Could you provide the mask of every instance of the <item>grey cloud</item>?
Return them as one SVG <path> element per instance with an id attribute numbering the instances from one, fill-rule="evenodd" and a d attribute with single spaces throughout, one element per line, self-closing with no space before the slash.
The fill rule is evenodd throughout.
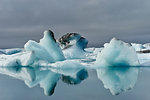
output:
<path id="1" fill-rule="evenodd" d="M 1 12 L 0 20 L 0 42 L 4 42 L 1 40 L 5 35 L 5 38 L 11 40 L 10 36 L 14 36 L 12 38 L 18 37 L 26 39 L 22 39 L 23 43 L 29 39 L 33 39 L 37 40 L 42 37 L 42 32 L 46 29 L 50 28 L 54 31 L 57 38 L 61 35 L 67 32 L 78 32 L 87 37 L 90 42 L 90 45 L 94 44 L 98 45 L 102 45 L 104 43 L 109 41 L 113 37 L 117 37 L 129 41 L 137 41 L 135 38 L 139 39 L 139 42 L 148 42 L 148 38 L 150 30 L 149 28 L 150 24 L 150 11 L 149 7 L 150 1 L 148 0 L 60 0 L 21 0 L 0 0 L 0 14 Z M 146 34 L 146 40 L 144 36 L 143 34 Z M 24 44 L 20 43 L 19 45 L 20 46 Z"/>

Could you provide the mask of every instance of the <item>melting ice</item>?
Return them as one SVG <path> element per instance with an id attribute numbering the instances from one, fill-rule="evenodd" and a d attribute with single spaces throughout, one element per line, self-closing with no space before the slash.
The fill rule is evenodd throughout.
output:
<path id="1" fill-rule="evenodd" d="M 44 89 L 45 95 L 51 95 L 53 94 L 58 81 L 61 80 L 68 84 L 78 84 L 88 77 L 88 70 L 92 69 L 96 70 L 98 78 L 103 83 L 105 88 L 110 90 L 113 95 L 116 95 L 133 88 L 135 84 L 138 77 L 139 66 L 150 65 L 149 60 L 150 62 L 150 52 L 149 48 L 150 48 L 149 44 L 144 44 L 146 45 L 132 43 L 131 45 L 120 40 L 114 38 L 108 43 L 104 44 L 104 47 L 98 48 L 87 48 L 88 41 L 83 37 L 79 34 L 75 33 L 69 33 L 61 37 L 60 39 L 56 40 L 52 31 L 49 30 L 44 32 L 44 36 L 39 43 L 30 39 L 24 46 L 24 48 L 4 49 L 0 49 L 0 73 L 19 79 L 24 81 L 27 86 L 31 88 L 37 85 Z"/>

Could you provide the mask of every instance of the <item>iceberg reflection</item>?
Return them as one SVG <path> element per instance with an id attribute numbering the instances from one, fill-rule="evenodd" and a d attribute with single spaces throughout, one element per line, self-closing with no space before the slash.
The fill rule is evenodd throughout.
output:
<path id="1" fill-rule="evenodd" d="M 0 67 L 0 73 L 3 74 L 8 75 L 17 79 L 23 80 L 27 86 L 31 88 L 32 87 L 37 86 L 35 85 L 40 85 L 40 87 L 44 89 L 45 96 L 46 95 L 51 95 L 53 94 L 58 81 L 61 80 L 66 83 L 69 84 L 75 84 L 73 85 L 81 83 L 81 81 L 82 81 L 88 77 L 88 74 L 86 70 L 84 69 L 80 69 L 75 71 L 71 74 L 70 75 L 68 74 L 62 74 L 60 70 L 59 70 L 56 72 L 49 70 L 51 69 L 46 70 L 42 70 L 38 69 L 43 66 L 38 66 L 39 68 L 34 68 L 29 66 L 27 67 L 16 66 L 12 67 L 4 66 L 6 67 Z"/>

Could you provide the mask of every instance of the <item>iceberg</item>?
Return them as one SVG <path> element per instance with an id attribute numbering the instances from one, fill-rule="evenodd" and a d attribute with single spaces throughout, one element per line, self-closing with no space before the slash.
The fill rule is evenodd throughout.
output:
<path id="1" fill-rule="evenodd" d="M 86 58 L 86 53 L 84 49 L 87 47 L 88 41 L 89 40 L 87 40 L 79 34 L 75 33 L 68 33 L 64 35 L 59 39 L 58 38 L 58 42 L 59 44 L 62 49 L 63 53 L 65 57 L 65 58 L 70 59 L 75 59 L 75 58 L 77 59 Z"/>
<path id="2" fill-rule="evenodd" d="M 87 38 L 85 38 L 79 34 L 77 33 L 68 33 L 62 36 L 62 37 L 58 39 L 58 42 L 63 50 L 64 49 L 70 48 L 70 47 L 75 45 L 81 49 L 83 49 L 87 47 L 88 42 L 89 41 L 85 39 Z"/>
<path id="3" fill-rule="evenodd" d="M 110 90 L 110 91 L 113 95 L 117 95 L 124 91 L 126 91 L 134 87 L 135 84 L 138 76 L 138 69 L 133 67 L 138 66 L 139 66 L 139 62 L 137 57 L 136 52 L 133 47 L 129 45 L 129 44 L 115 38 L 113 38 L 110 42 L 110 43 L 105 44 L 104 47 L 101 52 L 99 52 L 95 63 L 97 67 L 97 70 L 96 68 L 98 78 L 103 82 L 105 88 Z M 99 68 L 101 69 L 98 69 Z"/>
<path id="4" fill-rule="evenodd" d="M 24 51 L 24 49 L 18 48 L 15 48 L 11 49 L 0 49 L 0 54 L 10 55 L 22 52 Z"/>
<path id="5" fill-rule="evenodd" d="M 54 33 L 51 31 L 49 30 L 44 32 L 44 36 L 43 39 L 41 39 L 39 44 L 45 48 L 50 55 L 52 55 L 53 59 L 56 61 L 61 61 L 65 60 L 65 58 L 61 49 L 56 41 L 54 37 Z"/>
<path id="6" fill-rule="evenodd" d="M 26 43 L 24 47 L 26 51 L 34 51 L 36 56 L 36 57 L 35 61 L 42 60 L 48 61 L 49 63 L 53 63 L 53 62 L 65 60 L 65 58 L 63 54 L 61 49 L 57 43 L 54 37 L 54 35 L 52 31 L 49 30 L 44 32 L 44 36 L 40 41 L 40 43 L 38 43 L 34 41 L 31 40 Z M 42 74 L 38 74 L 41 73 L 41 72 L 38 68 L 37 70 L 38 70 L 36 74 L 37 78 L 36 80 L 32 82 L 33 81 L 29 82 L 26 82 L 26 84 L 30 87 L 34 86 L 38 84 L 40 84 L 40 88 L 41 86 L 44 90 L 45 95 L 49 95 L 53 94 L 54 90 L 55 87 L 58 80 L 60 76 L 60 74 L 54 73 L 49 70 L 45 70 L 44 72 L 42 71 Z M 42 76 L 44 77 L 41 77 Z"/>
<path id="7" fill-rule="evenodd" d="M 136 50 L 139 61 L 142 66 L 145 62 L 146 63 L 150 61 L 150 44 L 149 43 L 143 44 L 131 43 L 131 44 L 134 48 Z"/>
<path id="8" fill-rule="evenodd" d="M 36 42 L 31 40 L 29 40 L 25 45 L 24 47 L 26 51 L 33 51 L 35 54 L 37 60 L 44 60 L 50 62 L 55 62 L 53 57 L 48 53 L 46 49 Z"/>
<path id="9" fill-rule="evenodd" d="M 150 50 L 150 43 L 142 44 L 135 43 L 131 43 L 131 45 L 136 49 L 134 50 L 139 51 Z"/>
<path id="10" fill-rule="evenodd" d="M 59 46 L 54 37 L 54 35 L 52 31 L 49 30 L 44 32 L 44 36 L 40 41 L 40 43 L 34 42 L 36 41 L 31 41 L 31 40 L 26 43 L 24 47 L 26 51 L 34 51 L 36 53 L 36 57 L 40 60 L 46 60 L 50 62 L 60 61 L 65 60 L 65 58 L 60 47 Z"/>
<path id="11" fill-rule="evenodd" d="M 1 54 L 0 57 L 0 66 L 4 66 L 2 67 L 9 66 L 11 67 L 16 66 L 28 66 L 34 63 L 35 55 L 33 51 L 26 51 L 28 52 L 23 52 L 10 55 Z"/>
<path id="12" fill-rule="evenodd" d="M 0 49 L 0 73 L 22 80 L 23 80 L 28 87 L 31 88 L 38 85 L 44 89 L 44 94 L 49 96 L 53 94 L 58 81 L 60 80 L 67 84 L 74 85 L 80 83 L 88 77 L 88 70 L 96 70 L 98 79 L 103 82 L 105 88 L 110 90 L 113 95 L 121 94 L 120 93 L 128 90 L 134 87 L 135 84 L 138 77 L 139 66 L 143 65 L 150 61 L 149 53 L 138 52 L 138 50 L 148 50 L 149 45 L 132 44 L 132 46 L 129 44 L 115 38 L 114 38 L 108 43 L 104 44 L 104 47 L 96 48 L 95 47 L 87 48 L 88 41 L 83 37 L 79 34 L 75 33 L 69 33 L 61 37 L 60 39 L 56 40 L 52 31 L 48 30 L 44 32 L 44 36 L 39 43 L 30 39 L 24 46 L 24 48 L 4 49 Z"/>
<path id="13" fill-rule="evenodd" d="M 131 43 L 132 47 L 135 48 L 136 51 L 142 51 L 140 50 L 145 49 L 145 46 L 141 45 L 143 44 Z"/>
<path id="14" fill-rule="evenodd" d="M 79 63 L 75 61 L 75 62 L 64 60 L 67 58 L 65 58 L 61 48 L 60 47 L 56 41 L 54 37 L 54 36 L 53 32 L 49 30 L 44 32 L 44 36 L 40 41 L 40 43 L 38 43 L 34 41 L 31 40 L 26 43 L 24 47 L 26 51 L 32 51 L 34 52 L 36 57 L 35 62 L 32 66 L 36 67 L 36 72 L 35 70 L 36 77 L 35 81 L 26 81 L 25 83 L 30 87 L 36 86 L 36 85 L 40 84 L 40 88 L 41 86 L 44 90 L 45 95 L 52 95 L 53 93 L 58 80 L 60 78 L 65 82 L 69 84 L 78 84 L 88 76 L 86 71 L 84 69 L 83 71 L 83 66 Z M 83 74 L 80 74 L 81 73 Z"/>
<path id="15" fill-rule="evenodd" d="M 111 43 L 108 43 L 104 44 L 104 49 L 101 50 L 101 52 L 99 52 L 97 58 L 96 57 L 96 62 L 98 65 L 113 66 L 119 66 L 121 65 L 126 66 L 124 65 L 129 66 L 135 66 L 139 65 L 139 63 L 137 55 L 135 49 L 131 46 L 129 46 L 131 45 L 115 38 L 114 38 L 109 42 Z"/>
<path id="16" fill-rule="evenodd" d="M 30 51 L 27 52 L 23 52 L 10 55 L 6 55 L 2 54 L 0 56 L 0 73 L 3 74 L 8 75 L 14 77 L 18 79 L 24 80 L 28 80 L 33 81 L 35 79 L 35 75 L 34 70 L 32 67 L 29 66 L 34 63 L 34 61 L 35 57 L 34 52 Z"/>

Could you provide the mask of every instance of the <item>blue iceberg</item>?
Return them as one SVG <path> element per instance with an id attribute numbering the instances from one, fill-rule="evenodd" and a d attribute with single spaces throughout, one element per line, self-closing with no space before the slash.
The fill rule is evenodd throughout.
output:
<path id="1" fill-rule="evenodd" d="M 97 70 L 96 68 L 98 78 L 103 82 L 105 88 L 110 90 L 110 92 L 114 95 L 116 95 L 124 91 L 126 91 L 134 87 L 135 84 L 138 76 L 138 71 L 139 69 L 134 67 L 138 67 L 140 65 L 138 60 L 136 52 L 133 47 L 129 45 L 129 44 L 115 38 L 114 38 L 110 41 L 111 42 L 104 45 L 104 49 L 100 52 L 99 52 L 95 63 L 97 67 Z M 101 69 L 98 69 L 99 68 Z"/>

